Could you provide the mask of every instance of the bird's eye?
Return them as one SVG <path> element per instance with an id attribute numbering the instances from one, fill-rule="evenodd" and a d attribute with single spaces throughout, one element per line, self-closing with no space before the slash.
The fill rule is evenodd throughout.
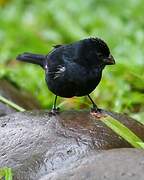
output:
<path id="1" fill-rule="evenodd" d="M 100 53 L 97 53 L 98 58 L 102 59 L 103 57 L 104 56 Z"/>

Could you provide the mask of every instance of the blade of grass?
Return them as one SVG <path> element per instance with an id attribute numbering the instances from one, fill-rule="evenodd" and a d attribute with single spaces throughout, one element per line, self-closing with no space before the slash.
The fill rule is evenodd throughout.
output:
<path id="1" fill-rule="evenodd" d="M 142 147 L 140 143 L 143 143 L 144 143 L 141 139 L 137 136 L 129 129 L 124 125 L 117 120 L 108 115 L 108 116 L 102 119 L 103 123 L 104 123 L 116 133 L 119 135 L 132 145 L 133 147 L 138 148 L 142 148 L 144 149 L 143 145 Z M 138 141 L 139 143 L 137 143 Z"/>
<path id="2" fill-rule="evenodd" d="M 4 167 L 6 168 L 1 168 L 0 171 L 0 179 L 4 178 L 6 180 L 12 180 L 12 169 L 10 168 Z"/>
<path id="3" fill-rule="evenodd" d="M 0 178 L 1 180 L 3 176 L 4 178 L 5 173 L 4 175 L 4 170 L 2 169 L 0 169 Z"/>
<path id="4" fill-rule="evenodd" d="M 140 148 L 144 149 L 144 142 L 136 142 L 142 147 Z"/>
<path id="5" fill-rule="evenodd" d="M 5 168 L 5 180 L 12 180 L 12 172 L 11 168 Z"/>
<path id="6" fill-rule="evenodd" d="M 0 97 L 0 101 L 6 104 L 7 104 L 18 111 L 22 111 L 21 112 L 25 111 L 25 109 L 12 102 L 5 98 L 1 96 Z"/>

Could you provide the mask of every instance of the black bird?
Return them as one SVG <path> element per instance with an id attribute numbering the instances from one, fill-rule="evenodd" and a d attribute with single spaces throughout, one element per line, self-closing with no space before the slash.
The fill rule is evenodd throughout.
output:
<path id="1" fill-rule="evenodd" d="M 40 65 L 45 71 L 46 82 L 50 91 L 51 91 L 56 95 L 53 107 L 53 111 L 57 111 L 56 104 L 57 96 L 65 97 L 70 98 L 74 96 L 87 96 L 91 101 L 93 105 L 93 109 L 96 113 L 99 110 L 97 106 L 91 98 L 89 94 L 94 90 L 99 83 L 101 79 L 102 75 L 102 71 L 106 65 L 111 65 L 116 63 L 113 57 L 110 53 L 110 51 L 106 43 L 102 40 L 98 38 L 89 38 L 85 39 L 70 44 L 58 45 L 54 46 L 54 49 L 46 55 L 42 55 L 29 53 L 24 53 L 17 56 L 17 60 L 31 63 Z"/>

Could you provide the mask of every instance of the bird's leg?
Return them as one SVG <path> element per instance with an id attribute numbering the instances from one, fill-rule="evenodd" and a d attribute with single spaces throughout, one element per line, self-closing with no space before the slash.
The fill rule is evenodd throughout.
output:
<path id="1" fill-rule="evenodd" d="M 56 107 L 57 96 L 56 94 L 53 106 L 51 113 L 54 114 L 58 113 L 59 112 L 59 108 Z"/>
<path id="2" fill-rule="evenodd" d="M 92 107 L 91 112 L 100 112 L 100 110 L 94 102 L 90 96 L 89 94 L 88 97 L 92 103 L 93 105 L 93 109 Z"/>
<path id="3" fill-rule="evenodd" d="M 106 115 L 103 111 L 102 109 L 98 108 L 96 104 L 94 102 L 90 96 L 89 94 L 88 97 L 92 103 L 93 104 L 93 108 L 91 108 L 91 110 L 90 114 L 97 118 L 98 119 L 102 119 L 100 118 L 106 117 Z"/>

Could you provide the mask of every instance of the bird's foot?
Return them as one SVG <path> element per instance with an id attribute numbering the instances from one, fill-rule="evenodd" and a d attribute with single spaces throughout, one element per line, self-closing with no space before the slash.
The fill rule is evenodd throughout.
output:
<path id="1" fill-rule="evenodd" d="M 93 107 L 92 109 L 91 107 L 91 112 L 89 113 L 93 116 L 94 116 L 99 119 L 105 116 L 103 113 L 102 109 L 96 108 L 98 107 Z"/>
<path id="2" fill-rule="evenodd" d="M 56 107 L 58 108 L 52 108 L 51 112 L 50 110 L 50 115 L 57 115 L 59 113 L 60 109 L 61 108 Z"/>

